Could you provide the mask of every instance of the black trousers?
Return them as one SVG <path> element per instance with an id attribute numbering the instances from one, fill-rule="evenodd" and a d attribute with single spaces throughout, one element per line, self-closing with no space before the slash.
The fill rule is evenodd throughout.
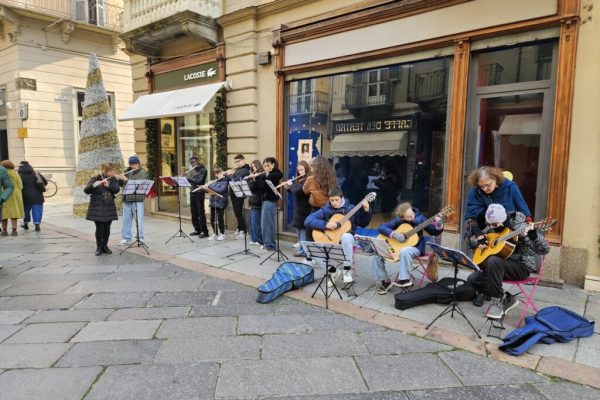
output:
<path id="1" fill-rule="evenodd" d="M 503 293 L 502 280 L 521 280 L 525 279 L 530 275 L 526 266 L 516 261 L 495 256 L 490 256 L 480 265 L 481 271 L 470 274 L 467 279 L 478 292 L 482 292 L 491 297 L 502 297 Z"/>
<path id="2" fill-rule="evenodd" d="M 112 221 L 102 222 L 104 221 L 94 221 L 96 226 L 95 235 L 97 247 L 103 247 L 107 246 L 110 234 L 110 228 Z"/>
<path id="3" fill-rule="evenodd" d="M 237 221 L 237 230 L 247 232 L 246 224 L 243 213 L 244 199 L 245 198 L 231 197 L 231 200 L 235 217 Z"/>
<path id="4" fill-rule="evenodd" d="M 190 202 L 191 216 L 192 222 L 195 232 L 208 234 L 207 222 L 206 218 L 205 207 L 205 197 L 203 193 L 202 195 L 198 195 L 190 196 Z"/>
<path id="5" fill-rule="evenodd" d="M 218 208 L 210 207 L 210 222 L 213 229 L 213 232 L 217 235 L 225 232 L 224 227 L 224 208 Z"/>

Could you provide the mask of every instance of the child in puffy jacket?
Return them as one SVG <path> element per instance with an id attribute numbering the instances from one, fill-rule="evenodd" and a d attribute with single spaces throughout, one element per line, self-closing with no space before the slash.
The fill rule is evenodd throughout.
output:
<path id="1" fill-rule="evenodd" d="M 228 188 L 229 178 L 225 175 L 225 171 L 221 167 L 215 166 L 213 170 L 216 175 L 218 180 L 208 185 L 207 187 L 219 195 L 210 194 L 209 204 L 210 210 L 210 222 L 214 233 L 207 240 L 216 240 L 221 241 L 225 239 L 224 230 L 225 232 L 224 223 L 224 211 L 227 206 L 228 194 Z"/>

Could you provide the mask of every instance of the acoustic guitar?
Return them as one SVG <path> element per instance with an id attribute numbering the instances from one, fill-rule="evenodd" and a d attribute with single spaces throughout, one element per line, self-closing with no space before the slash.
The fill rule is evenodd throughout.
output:
<path id="1" fill-rule="evenodd" d="M 312 234 L 315 242 L 332 244 L 336 244 L 340 243 L 342 235 L 350 231 L 352 226 L 350 219 L 356 212 L 360 210 L 366 202 L 371 202 L 375 200 L 376 196 L 376 192 L 371 192 L 345 215 L 341 214 L 334 214 L 328 222 L 337 222 L 340 228 L 329 230 L 331 229 L 326 229 L 325 231 L 313 230 Z"/>
<path id="2" fill-rule="evenodd" d="M 452 204 L 445 207 L 435 215 L 418 225 L 413 227 L 410 223 L 402 223 L 395 231 L 404 235 L 406 239 L 402 242 L 399 241 L 381 234 L 376 237 L 386 240 L 394 250 L 394 254 L 399 254 L 400 250 L 407 247 L 413 247 L 417 245 L 419 240 L 418 233 L 431 224 L 436 217 L 444 217 L 450 215 L 455 212 L 455 208 Z"/>
<path id="3" fill-rule="evenodd" d="M 490 256 L 495 255 L 506 259 L 511 256 L 515 249 L 518 236 L 524 233 L 527 227 L 525 224 L 522 228 L 512 231 L 507 227 L 502 230 L 502 232 L 498 233 L 493 232 L 485 234 L 488 243 L 486 248 L 476 248 L 472 259 L 475 264 L 479 265 L 485 261 Z M 534 223 L 534 229 L 542 231 L 550 230 L 557 222 L 555 219 L 547 218 L 545 219 Z"/>

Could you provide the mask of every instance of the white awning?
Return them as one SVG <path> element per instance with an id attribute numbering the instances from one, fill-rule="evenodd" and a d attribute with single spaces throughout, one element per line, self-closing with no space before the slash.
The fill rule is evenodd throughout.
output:
<path id="1" fill-rule="evenodd" d="M 341 157 L 346 156 L 407 156 L 407 131 L 396 131 L 396 132 L 339 134 L 333 140 L 330 148 L 329 155 Z"/>
<path id="2" fill-rule="evenodd" d="M 222 87 L 230 89 L 230 81 L 206 85 L 144 95 L 138 98 L 118 120 L 123 121 L 141 119 L 152 119 L 164 117 L 172 117 L 198 113 L 202 112 L 206 105 Z"/>

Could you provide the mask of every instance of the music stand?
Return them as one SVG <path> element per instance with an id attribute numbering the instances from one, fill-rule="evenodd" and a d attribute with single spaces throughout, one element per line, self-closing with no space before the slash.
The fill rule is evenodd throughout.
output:
<path id="1" fill-rule="evenodd" d="M 255 196 L 250 189 L 246 180 L 241 180 L 239 181 L 230 181 L 229 184 L 235 196 L 243 200 L 247 197 Z M 240 254 L 251 255 L 255 257 L 260 258 L 260 256 L 254 253 L 248 249 L 247 244 L 247 234 L 248 228 L 244 232 L 244 250 L 227 256 L 227 257 L 231 257 Z M 242 218 L 245 222 L 245 209 L 242 202 Z"/>
<path id="2" fill-rule="evenodd" d="M 266 258 L 259 264 L 261 265 L 269 259 L 271 259 L 277 253 L 277 262 L 283 261 L 287 261 L 288 257 L 280 250 L 279 241 L 280 232 L 279 229 L 279 212 L 277 206 L 276 211 L 276 249 Z M 266 184 L 279 199 L 280 201 L 282 198 L 282 196 L 277 189 L 269 179 L 265 179 Z"/>
<path id="3" fill-rule="evenodd" d="M 328 309 L 328 298 L 336 291 L 341 300 L 342 296 L 336 286 L 335 281 L 330 277 L 329 267 L 330 260 L 340 263 L 347 261 L 346 257 L 343 251 L 343 247 L 339 244 L 321 243 L 316 242 L 302 241 L 301 244 L 307 255 L 314 259 L 316 258 L 325 260 L 325 272 L 318 284 L 311 297 L 314 297 L 319 288 L 324 293 L 325 297 L 326 308 Z M 328 282 L 331 282 L 333 290 L 329 291 Z M 325 281 L 325 289 L 321 288 Z"/>
<path id="4" fill-rule="evenodd" d="M 363 248 L 363 252 L 374 256 L 382 258 L 384 260 L 395 261 L 397 257 L 393 247 L 389 243 L 386 239 L 381 239 L 377 237 L 358 235 L 354 235 L 357 245 Z M 376 293 L 376 289 L 373 295 Z"/>
<path id="5" fill-rule="evenodd" d="M 122 195 L 129 195 L 138 194 L 142 195 L 147 196 L 151 189 L 155 181 L 149 180 L 128 180 L 125 185 L 122 191 Z M 133 246 L 142 247 L 146 252 L 149 256 L 148 246 L 144 242 L 140 240 L 139 233 L 139 227 L 137 205 L 135 208 L 136 240 L 130 244 L 119 253 L 121 254 Z M 132 207 L 131 211 L 132 217 L 133 215 L 134 211 Z"/>
<path id="6" fill-rule="evenodd" d="M 457 277 L 459 264 L 463 266 L 476 271 L 480 271 L 479 267 L 465 254 L 461 251 L 444 247 L 435 243 L 427 243 L 440 259 L 444 260 L 453 264 L 454 268 L 454 282 L 453 287 L 450 291 L 451 297 L 451 303 L 432 321 L 426 327 L 427 330 L 437 320 L 450 312 L 452 318 L 455 311 L 465 319 L 478 337 L 481 338 L 481 337 L 470 321 L 460 307 L 456 299 Z"/>
<path id="7" fill-rule="evenodd" d="M 190 183 L 185 176 L 162 176 L 158 178 L 168 185 L 177 188 L 177 197 L 178 213 L 179 227 L 178 231 L 173 234 L 165 243 L 166 244 L 175 237 L 183 237 L 187 238 L 192 242 L 194 241 L 182 230 L 181 215 L 180 187 L 191 187 Z"/>

